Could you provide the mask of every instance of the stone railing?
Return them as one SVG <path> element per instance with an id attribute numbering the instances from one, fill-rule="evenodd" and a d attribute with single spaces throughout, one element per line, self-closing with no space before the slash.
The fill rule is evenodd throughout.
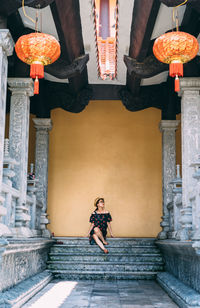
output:
<path id="1" fill-rule="evenodd" d="M 173 185 L 172 190 L 172 201 L 168 204 L 169 216 L 169 227 L 168 238 L 171 238 L 176 239 L 178 232 L 181 228 L 180 220 L 181 218 L 182 197 L 182 180 L 180 176 L 180 167 L 181 166 L 177 165 L 176 173 L 176 177 L 172 182 L 171 180 L 170 184 Z"/>
<path id="2" fill-rule="evenodd" d="M 27 207 L 29 208 L 29 214 L 31 218 L 30 224 L 29 227 L 32 230 L 33 236 L 41 236 L 41 219 L 42 205 L 36 198 L 37 186 L 38 180 L 34 178 L 35 179 L 28 179 L 27 182 L 27 192 L 28 194 L 26 200 Z"/>
<path id="3" fill-rule="evenodd" d="M 36 196 L 37 186 L 36 188 L 37 180 L 34 176 L 33 169 L 33 164 L 31 164 L 31 171 L 28 175 L 27 184 L 27 189 L 26 202 L 22 204 L 19 204 L 20 196 L 20 191 L 13 187 L 12 179 L 15 175 L 14 166 L 18 164 L 15 160 L 10 157 L 9 150 L 9 141 L 7 138 L 5 141 L 4 153 L 4 157 L 3 166 L 4 164 L 3 172 L 2 195 L 4 201 L 3 205 L 5 209 L 5 214 L 2 219 L 2 221 L 8 228 L 10 232 L 6 236 L 23 237 L 34 237 L 41 236 L 40 220 L 41 214 L 41 206 L 39 202 L 37 204 Z"/>
<path id="4" fill-rule="evenodd" d="M 196 180 L 196 185 L 194 186 L 192 191 L 190 195 L 190 202 L 192 206 L 192 225 L 191 240 L 195 241 L 194 242 L 193 246 L 197 251 L 199 255 L 200 253 L 200 155 L 198 155 L 198 159 L 193 163 L 191 165 L 192 168 L 194 168 L 193 178 Z"/>
<path id="5" fill-rule="evenodd" d="M 169 212 L 169 227 L 168 238 L 178 240 L 184 240 L 184 230 L 185 226 L 187 227 L 187 218 L 184 212 L 184 209 L 182 205 L 182 180 L 180 176 L 180 167 L 181 166 L 177 165 L 177 173 L 176 178 L 169 184 L 173 185 L 172 192 L 172 201 L 168 203 L 167 207 Z M 195 185 L 190 188 L 189 195 L 189 202 L 191 207 L 192 217 L 192 227 L 190 233 L 190 241 L 194 242 L 193 247 L 197 248 L 200 254 L 200 154 L 197 160 L 189 166 L 194 169 L 193 177 L 196 181 Z"/>
<path id="6" fill-rule="evenodd" d="M 7 210 L 7 212 L 3 219 L 4 224 L 11 230 L 13 228 L 15 228 L 16 212 L 16 205 L 18 201 L 19 197 L 19 191 L 18 191 L 12 187 L 8 186 L 8 184 L 2 183 L 2 195 L 4 198 L 4 206 Z"/>

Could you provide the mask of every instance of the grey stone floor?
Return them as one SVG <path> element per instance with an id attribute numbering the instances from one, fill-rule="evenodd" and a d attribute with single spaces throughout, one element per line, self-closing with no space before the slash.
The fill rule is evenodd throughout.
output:
<path id="1" fill-rule="evenodd" d="M 42 308 L 46 307 L 51 308 L 77 308 L 81 307 L 86 308 L 140 308 L 173 308 L 178 307 L 161 288 L 155 281 L 97 281 L 60 281 L 56 280 L 50 283 L 23 306 L 23 308 Z"/>

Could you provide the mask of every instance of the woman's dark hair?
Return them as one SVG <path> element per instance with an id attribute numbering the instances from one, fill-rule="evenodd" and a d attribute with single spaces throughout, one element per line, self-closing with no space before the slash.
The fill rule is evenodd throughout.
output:
<path id="1" fill-rule="evenodd" d="M 101 199 L 104 203 L 104 198 L 98 198 L 95 202 L 96 209 L 98 209 L 98 206 L 97 206 L 100 200 L 101 202 Z"/>

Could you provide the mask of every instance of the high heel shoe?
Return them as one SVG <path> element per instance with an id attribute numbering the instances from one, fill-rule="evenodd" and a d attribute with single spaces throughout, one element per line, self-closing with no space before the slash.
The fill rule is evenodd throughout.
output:
<path id="1" fill-rule="evenodd" d="M 109 252 L 106 248 L 102 251 L 106 254 L 110 253 Z"/>

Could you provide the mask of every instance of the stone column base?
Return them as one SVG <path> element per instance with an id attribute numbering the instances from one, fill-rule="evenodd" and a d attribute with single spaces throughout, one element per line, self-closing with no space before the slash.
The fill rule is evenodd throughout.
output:
<path id="1" fill-rule="evenodd" d="M 2 252 L 3 253 L 5 249 L 8 244 L 8 241 L 4 238 L 0 238 L 0 259 L 1 257 Z"/>
<path id="2" fill-rule="evenodd" d="M 43 230 L 42 231 L 42 237 L 46 238 L 50 238 L 51 236 L 51 232 L 47 229 Z"/>
<path id="3" fill-rule="evenodd" d="M 157 236 L 158 239 L 161 240 L 167 239 L 167 232 L 163 230 L 163 231 L 160 232 Z"/>
<path id="4" fill-rule="evenodd" d="M 28 237 L 26 238 L 34 237 L 34 232 L 27 227 L 17 227 L 12 229 L 12 233 L 13 237 Z"/>
<path id="5" fill-rule="evenodd" d="M 40 228 L 42 233 L 42 237 L 45 237 L 50 238 L 51 236 L 51 232 L 46 228 L 50 221 L 49 220 L 47 217 L 47 213 L 41 213 L 40 220 Z"/>
<path id="6" fill-rule="evenodd" d="M 195 241 L 192 245 L 193 249 L 194 248 L 197 255 L 200 256 L 200 241 Z"/>
<path id="7" fill-rule="evenodd" d="M 4 236 L 5 237 L 12 237 L 13 236 L 12 233 L 8 227 L 4 224 L 0 223 L 0 237 Z"/>
<path id="8" fill-rule="evenodd" d="M 11 232 L 7 226 L 5 224 L 1 223 L 0 224 L 0 237 L 3 236 L 8 237 L 6 236 L 10 237 L 12 236 Z M 0 205 L 0 217 L 5 216 L 7 212 L 7 210 L 4 206 Z M 0 203 L 1 205 L 3 200 L 4 202 L 4 200 L 0 195 Z"/>
<path id="9" fill-rule="evenodd" d="M 42 235 L 42 234 L 41 230 L 32 229 L 31 231 L 33 235 L 33 237 L 41 237 Z"/>

